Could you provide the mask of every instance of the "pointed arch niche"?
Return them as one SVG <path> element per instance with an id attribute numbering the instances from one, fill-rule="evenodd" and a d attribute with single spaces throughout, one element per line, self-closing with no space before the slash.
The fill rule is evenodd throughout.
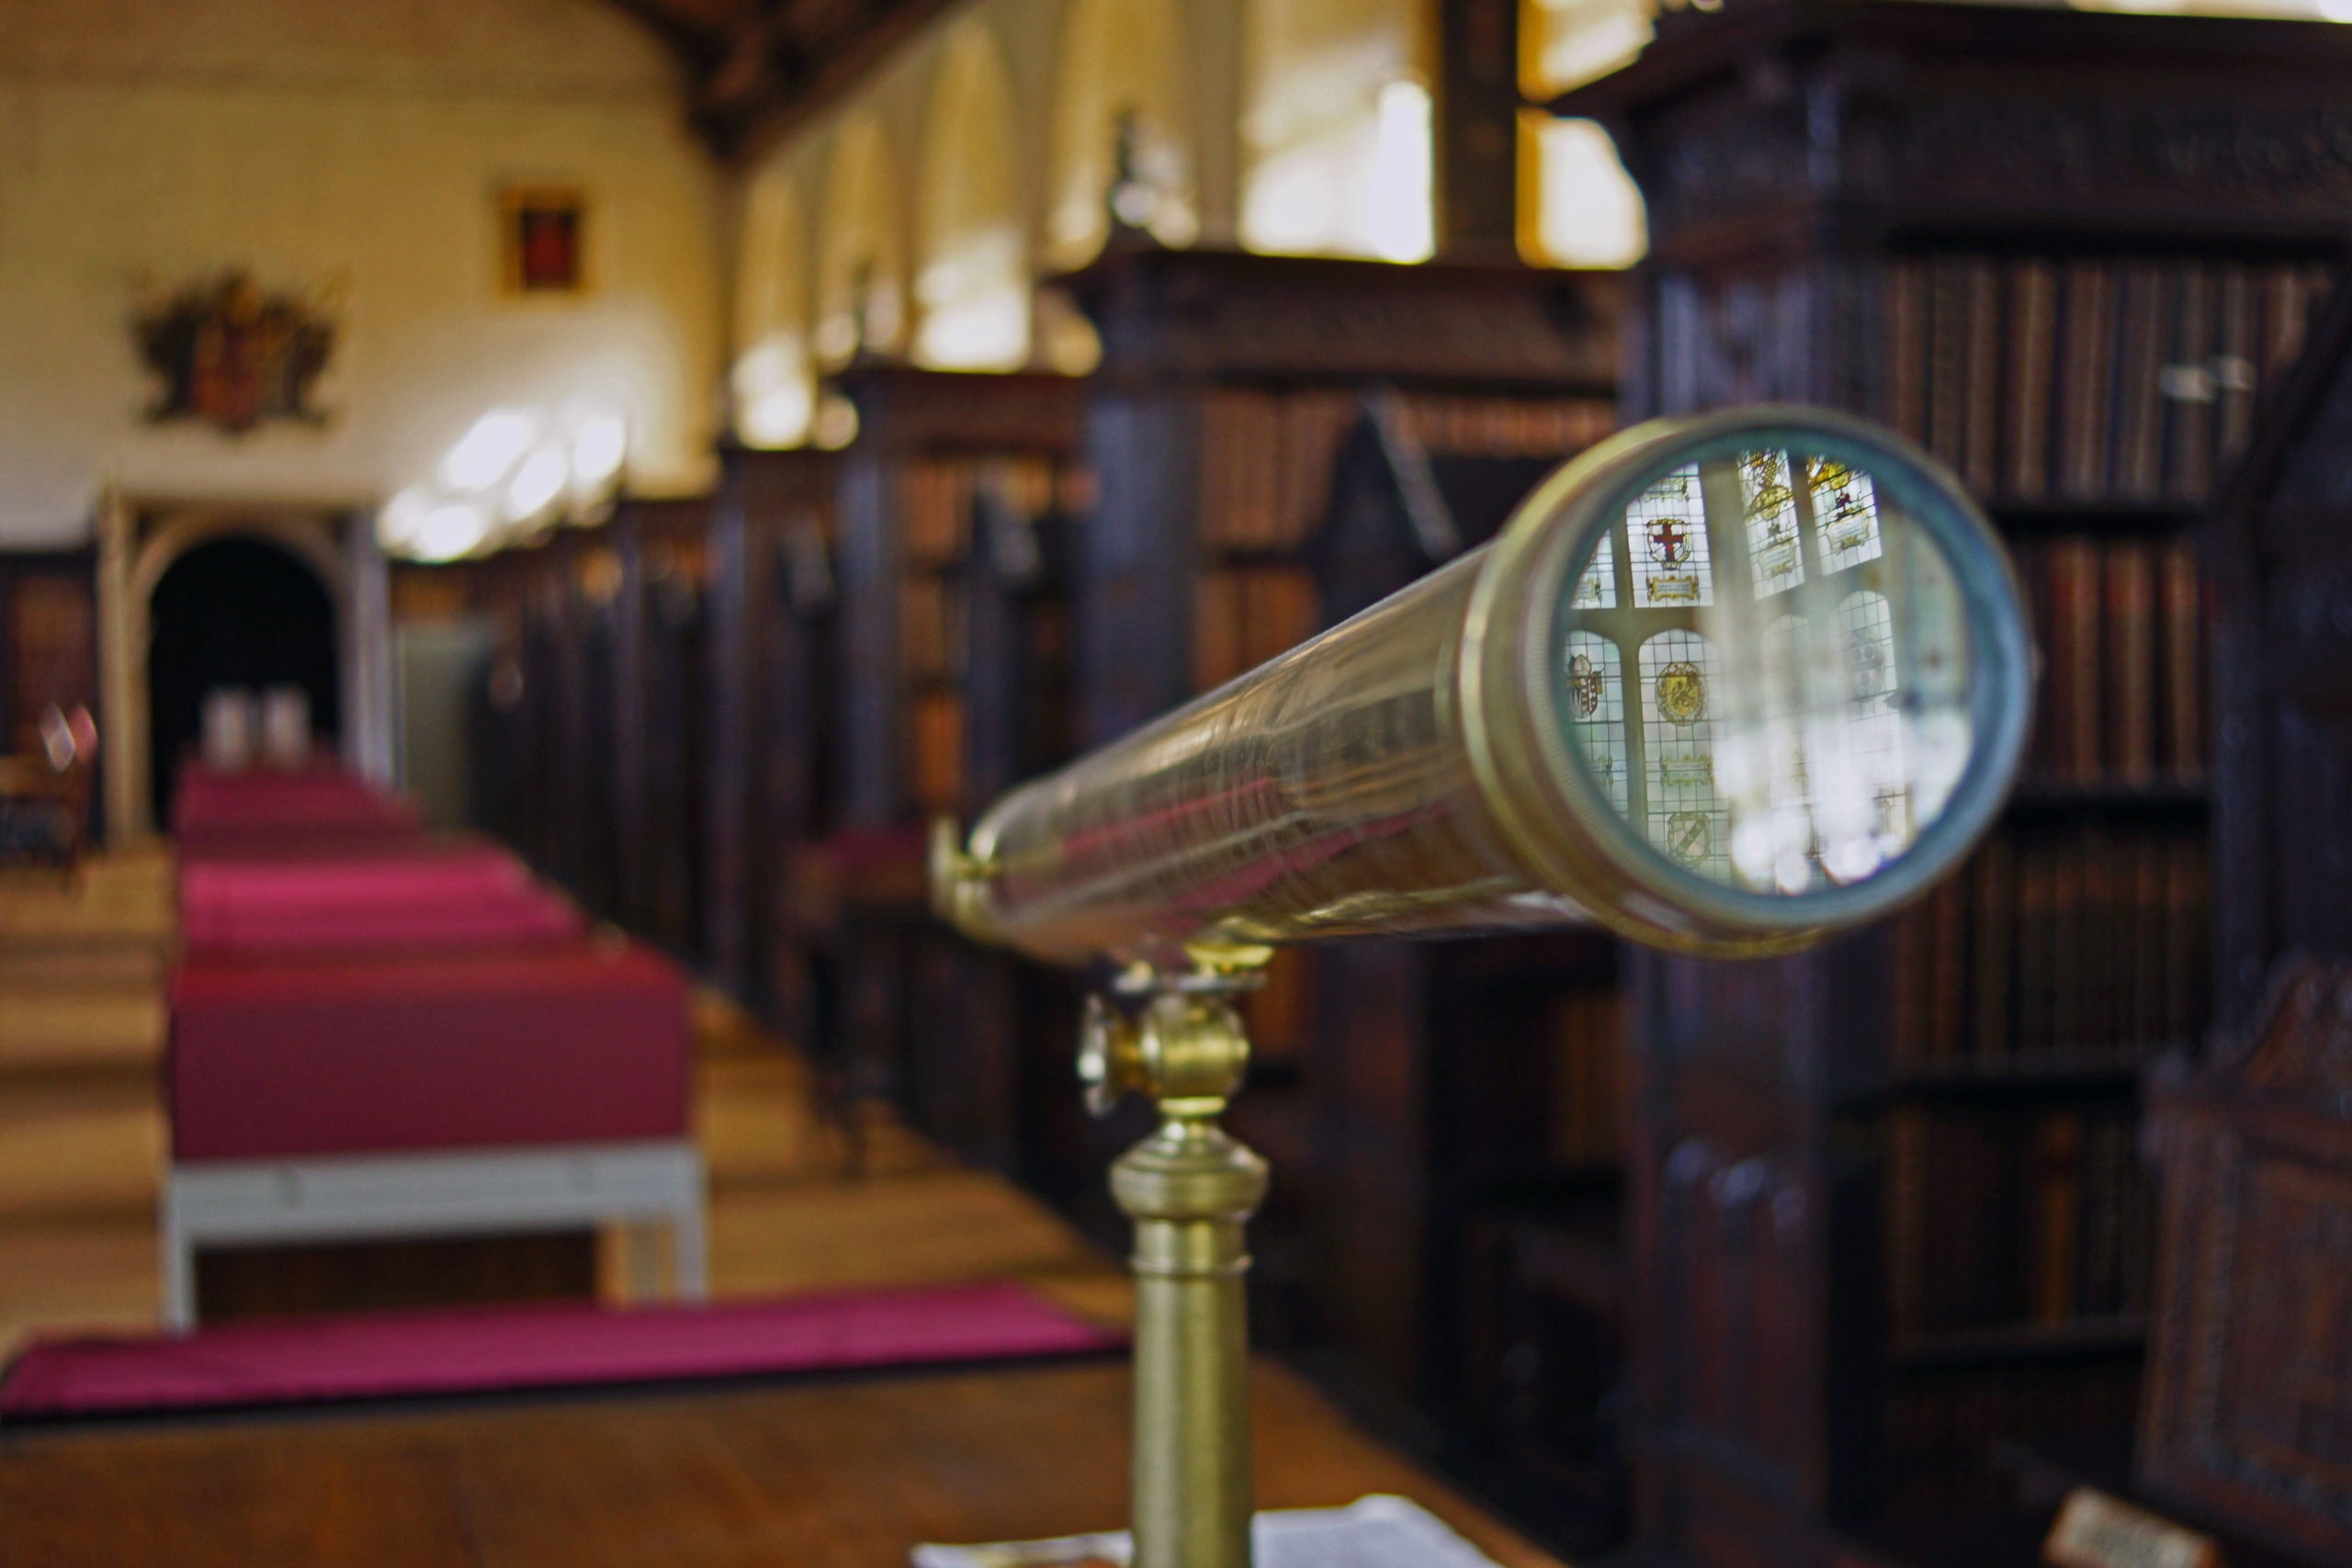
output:
<path id="1" fill-rule="evenodd" d="M 919 365 L 940 369 L 1011 370 L 1027 361 L 1030 341 L 1030 293 L 1012 83 L 996 39 L 984 24 L 973 20 L 956 32 L 940 53 L 926 114 L 916 209 L 919 257 L 913 288 L 917 316 L 911 356 Z"/>
<path id="2" fill-rule="evenodd" d="M 1433 66 L 1435 21 L 1429 0 L 1245 0 L 1239 234 L 1245 248 L 1267 253 L 1352 255 L 1402 262 L 1426 260 L 1434 251 Z"/>
<path id="3" fill-rule="evenodd" d="M 1129 216 L 1169 245 L 1189 245 L 1198 232 L 1198 198 L 1194 182 L 1196 126 L 1186 68 L 1189 42 L 1181 0 L 1073 0 L 1066 25 L 1058 67 L 1052 131 L 1045 248 L 1047 263 L 1057 269 L 1081 266 L 1100 251 L 1109 233 L 1107 203 L 1119 165 L 1122 140 L 1134 186 Z"/>
<path id="4" fill-rule="evenodd" d="M 798 192 L 789 175 L 778 169 L 763 176 L 752 186 L 745 206 L 735 302 L 735 355 L 730 374 L 734 431 L 747 446 L 768 448 L 797 446 L 807 441 L 812 422 L 815 390 L 809 327 L 808 231 Z"/>
<path id="5" fill-rule="evenodd" d="M 906 333 L 906 248 L 901 192 L 885 127 L 876 112 L 867 108 L 845 118 L 835 131 L 826 167 L 816 274 L 816 314 L 811 341 L 816 364 L 829 369 L 846 363 L 861 349 L 888 354 L 901 349 Z"/>

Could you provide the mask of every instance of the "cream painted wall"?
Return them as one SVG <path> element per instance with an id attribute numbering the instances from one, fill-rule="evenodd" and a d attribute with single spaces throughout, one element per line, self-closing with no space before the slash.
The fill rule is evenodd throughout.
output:
<path id="1" fill-rule="evenodd" d="M 673 64 L 652 39 L 600 0 L 0 0 L 0 546 L 64 542 L 85 537 L 97 491 L 372 504 L 429 473 L 438 457 L 485 408 L 600 395 L 631 413 L 631 488 L 667 494 L 708 483 L 714 398 L 725 339 L 718 235 L 722 176 L 684 130 Z M 243 438 L 140 417 L 153 392 L 128 327 L 144 287 L 174 287 L 237 265 L 266 288 L 332 289 L 340 297 L 338 345 L 316 399 L 333 416 L 319 431 L 274 425 Z M 591 293 L 577 304 L 503 298 L 498 284 L 497 192 L 509 183 L 573 184 L 587 191 Z"/>

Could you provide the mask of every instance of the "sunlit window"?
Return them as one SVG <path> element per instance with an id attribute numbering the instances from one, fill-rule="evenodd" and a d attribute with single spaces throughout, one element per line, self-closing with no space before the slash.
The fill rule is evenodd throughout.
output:
<path id="1" fill-rule="evenodd" d="M 1652 0 L 1520 0 L 1520 73 L 1522 96 L 1541 102 L 1615 70 L 1633 60 L 1654 36 L 1653 19 L 1657 7 Z"/>
<path id="2" fill-rule="evenodd" d="M 1247 16 L 1240 237 L 1247 249 L 1274 254 L 1349 255 L 1403 262 L 1425 260 L 1433 253 L 1435 240 L 1431 98 L 1425 51 L 1430 25 L 1419 0 L 1251 0 Z"/>
<path id="3" fill-rule="evenodd" d="M 1046 230 L 1046 260 L 1057 269 L 1081 266 L 1100 251 L 1109 232 L 1111 203 L 1115 194 L 1124 221 L 1147 231 L 1163 244 L 1187 246 L 1198 234 L 1198 215 L 1192 167 L 1193 114 L 1185 69 L 1187 40 L 1178 0 L 1073 0 L 1065 27 L 1057 83 Z"/>
<path id="4" fill-rule="evenodd" d="M 1647 250 L 1646 212 L 1640 192 L 1620 161 L 1613 142 L 1599 123 L 1585 119 L 1556 118 L 1534 109 L 1521 116 L 1520 247 L 1524 259 L 1538 265 L 1595 268 L 1623 268 L 1639 261 Z"/>
<path id="5" fill-rule="evenodd" d="M 816 321 L 809 343 L 818 364 L 831 367 L 848 362 L 861 348 L 887 353 L 901 347 L 905 325 L 905 237 L 897 167 L 882 121 L 873 110 L 853 114 L 837 129 L 826 169 L 816 288 Z"/>
<path id="6" fill-rule="evenodd" d="M 784 174 L 773 173 L 753 184 L 746 201 L 737 276 L 734 357 L 729 378 L 736 437 L 748 446 L 772 448 L 800 446 L 807 438 L 815 389 L 808 341 L 808 241 L 797 188 Z"/>
<path id="7" fill-rule="evenodd" d="M 917 322 L 911 355 L 919 365 L 944 369 L 1012 369 L 1026 362 L 1030 346 L 1029 282 L 1016 173 L 1016 132 L 1010 84 L 993 38 L 975 22 L 956 34 L 943 51 L 925 128 L 918 218 L 922 259 L 914 284 Z"/>

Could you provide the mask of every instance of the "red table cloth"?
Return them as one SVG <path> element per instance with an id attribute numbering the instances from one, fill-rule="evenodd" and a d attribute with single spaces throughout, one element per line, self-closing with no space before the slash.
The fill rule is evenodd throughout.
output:
<path id="1" fill-rule="evenodd" d="M 180 875 L 181 931 L 190 948 L 244 951 L 506 944 L 577 937 L 583 922 L 569 902 L 537 884 L 513 855 L 488 843 L 420 841 L 406 852 L 274 858 L 200 858 L 185 862 Z"/>
<path id="2" fill-rule="evenodd" d="M 671 962 L 642 946 L 579 942 L 541 947 L 294 956 L 192 953 L 172 977 L 169 1086 L 175 1158 L 181 1163 L 676 1138 L 686 1136 L 689 1055 L 686 981 Z"/>
<path id="3" fill-rule="evenodd" d="M 330 829 L 415 832 L 419 819 L 413 803 L 329 763 L 286 771 L 257 769 L 232 773 L 216 772 L 193 763 L 182 771 L 173 800 L 173 831 L 186 842 L 250 834 L 297 833 Z"/>

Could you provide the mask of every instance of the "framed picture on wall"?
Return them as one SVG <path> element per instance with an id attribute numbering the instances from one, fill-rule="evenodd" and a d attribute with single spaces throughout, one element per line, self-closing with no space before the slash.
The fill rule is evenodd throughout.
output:
<path id="1" fill-rule="evenodd" d="M 500 209 L 503 289 L 509 294 L 529 297 L 580 295 L 588 291 L 586 200 L 577 187 L 531 186 L 507 187 L 500 193 Z"/>

